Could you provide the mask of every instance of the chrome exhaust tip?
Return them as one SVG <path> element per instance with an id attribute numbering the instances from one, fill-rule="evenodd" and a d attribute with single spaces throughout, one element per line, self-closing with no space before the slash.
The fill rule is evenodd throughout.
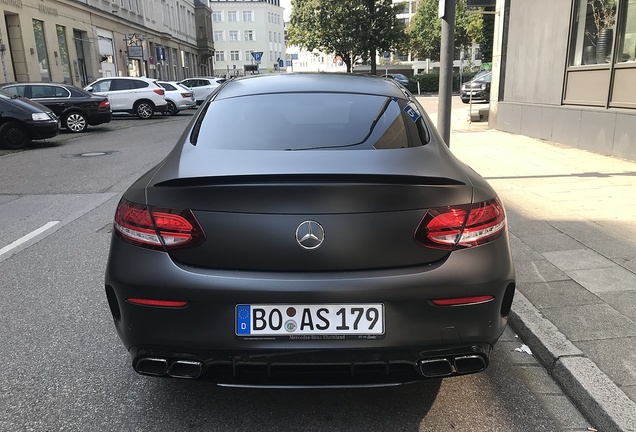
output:
<path id="1" fill-rule="evenodd" d="M 468 355 L 454 358 L 454 366 L 457 373 L 460 374 L 476 373 L 485 370 L 487 366 L 485 359 L 479 355 Z"/>
<path id="2" fill-rule="evenodd" d="M 168 363 L 166 359 L 156 358 L 143 357 L 138 359 L 134 365 L 134 370 L 141 374 L 155 376 L 160 376 L 165 375 L 168 369 Z"/>
<path id="3" fill-rule="evenodd" d="M 198 361 L 182 360 L 178 360 L 173 362 L 170 366 L 168 370 L 168 375 L 175 378 L 194 379 L 198 378 L 201 374 L 203 369 L 203 363 Z"/>
<path id="4" fill-rule="evenodd" d="M 435 359 L 420 360 L 418 364 L 420 372 L 426 377 L 441 377 L 448 376 L 452 375 L 453 371 L 453 367 L 449 360 L 445 358 Z"/>

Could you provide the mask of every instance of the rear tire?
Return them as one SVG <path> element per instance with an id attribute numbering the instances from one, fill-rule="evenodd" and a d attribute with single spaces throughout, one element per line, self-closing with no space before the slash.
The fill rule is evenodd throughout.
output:
<path id="1" fill-rule="evenodd" d="M 147 119 L 151 118 L 154 114 L 154 105 L 147 101 L 141 101 L 136 104 L 134 108 L 136 114 L 139 118 L 143 119 Z"/>
<path id="2" fill-rule="evenodd" d="M 74 112 L 69 114 L 64 118 L 63 123 L 66 129 L 70 132 L 75 133 L 79 133 L 85 131 L 88 125 L 86 117 L 82 113 Z"/>
<path id="3" fill-rule="evenodd" d="M 170 101 L 168 101 L 166 110 L 164 112 L 165 115 L 169 115 L 173 116 L 177 115 L 179 111 L 176 106 L 174 102 Z"/>
<path id="4" fill-rule="evenodd" d="M 12 150 L 16 150 L 26 148 L 31 141 L 31 137 L 27 129 L 19 123 L 14 121 L 10 121 L 0 126 L 0 142 L 3 147 Z"/>

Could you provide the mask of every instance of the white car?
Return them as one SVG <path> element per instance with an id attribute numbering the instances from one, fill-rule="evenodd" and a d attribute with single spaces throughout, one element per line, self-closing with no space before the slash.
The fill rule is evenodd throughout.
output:
<path id="1" fill-rule="evenodd" d="M 193 90 L 197 105 L 199 105 L 219 86 L 227 80 L 225 78 L 209 77 L 194 77 L 183 80 L 180 83 Z"/>
<path id="2" fill-rule="evenodd" d="M 151 118 L 155 112 L 162 112 L 169 108 L 165 96 L 165 90 L 158 84 L 156 80 L 143 77 L 105 77 L 97 80 L 84 88 L 86 90 L 95 94 L 108 96 L 113 113 L 120 112 L 124 112 L 134 114 L 143 119 Z"/>
<path id="3" fill-rule="evenodd" d="M 159 85 L 165 89 L 165 95 L 168 105 L 168 109 L 162 113 L 168 115 L 177 115 L 180 110 L 195 108 L 197 106 L 193 91 L 179 82 L 171 81 L 158 81 Z"/>

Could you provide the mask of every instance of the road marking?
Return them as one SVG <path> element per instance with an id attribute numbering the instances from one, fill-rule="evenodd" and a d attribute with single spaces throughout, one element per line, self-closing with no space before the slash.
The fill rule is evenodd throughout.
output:
<path id="1" fill-rule="evenodd" d="M 61 221 L 50 221 L 41 227 L 33 231 L 17 240 L 6 246 L 0 249 L 0 256 L 12 250 L 42 233 L 46 231 L 57 224 Z"/>

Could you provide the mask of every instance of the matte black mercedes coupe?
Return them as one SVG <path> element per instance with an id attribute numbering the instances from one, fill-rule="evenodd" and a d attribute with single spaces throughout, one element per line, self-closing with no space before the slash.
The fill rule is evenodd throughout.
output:
<path id="1" fill-rule="evenodd" d="M 133 368 L 140 374 L 209 380 L 229 386 L 355 386 L 388 385 L 482 371 L 487 367 L 492 349 L 505 327 L 516 287 L 503 205 L 485 180 L 451 154 L 415 98 L 392 79 L 338 74 L 285 74 L 232 79 L 219 87 L 195 115 L 174 149 L 160 164 L 141 177 L 124 194 L 117 208 L 105 281 L 106 295 L 119 335 L 131 355 Z"/>

